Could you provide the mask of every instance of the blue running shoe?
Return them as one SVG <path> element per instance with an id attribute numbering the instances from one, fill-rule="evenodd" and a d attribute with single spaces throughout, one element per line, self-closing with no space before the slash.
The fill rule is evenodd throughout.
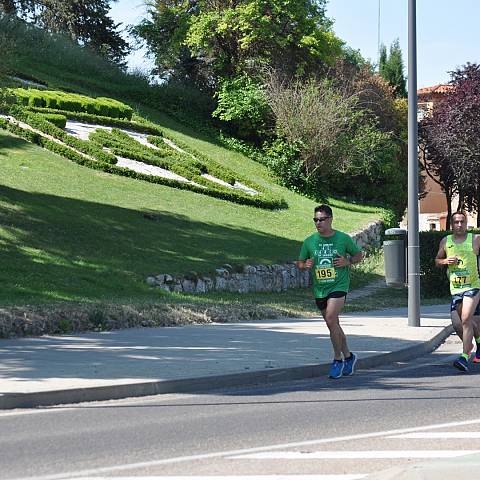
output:
<path id="1" fill-rule="evenodd" d="M 343 360 L 334 360 L 332 363 L 329 373 L 329 378 L 336 379 L 341 377 L 344 369 L 344 364 Z"/>
<path id="2" fill-rule="evenodd" d="M 468 361 L 462 354 L 458 359 L 454 361 L 453 366 L 459 370 L 464 372 L 468 372 L 469 368 L 468 365 Z"/>
<path id="3" fill-rule="evenodd" d="M 354 372 L 355 365 L 357 361 L 357 355 L 352 352 L 351 353 L 350 358 L 344 360 L 343 376 L 351 376 Z"/>

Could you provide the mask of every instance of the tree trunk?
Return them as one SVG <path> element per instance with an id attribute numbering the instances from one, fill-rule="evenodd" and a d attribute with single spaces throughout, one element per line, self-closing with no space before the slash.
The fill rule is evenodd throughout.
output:
<path id="1" fill-rule="evenodd" d="M 480 228 L 480 191 L 478 191 L 477 194 L 477 203 L 476 201 L 477 207 L 477 215 L 476 224 L 477 228 Z"/>
<path id="2" fill-rule="evenodd" d="M 452 207 L 451 202 L 452 204 L 452 195 L 450 191 L 448 191 L 445 193 L 447 204 L 447 211 L 446 226 L 446 230 L 450 230 L 451 228 Z"/>
<path id="3" fill-rule="evenodd" d="M 465 204 L 464 199 L 464 193 L 461 191 L 459 191 L 458 194 L 458 204 L 456 212 L 457 211 L 463 211 L 464 209 Z"/>

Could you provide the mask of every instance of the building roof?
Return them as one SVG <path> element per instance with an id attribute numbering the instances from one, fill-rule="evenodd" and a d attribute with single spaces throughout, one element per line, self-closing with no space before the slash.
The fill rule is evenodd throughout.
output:
<path id="1" fill-rule="evenodd" d="M 454 87 L 451 85 L 439 84 L 434 86 L 422 88 L 417 90 L 417 94 L 420 95 L 440 94 L 444 94 L 449 93 Z"/>

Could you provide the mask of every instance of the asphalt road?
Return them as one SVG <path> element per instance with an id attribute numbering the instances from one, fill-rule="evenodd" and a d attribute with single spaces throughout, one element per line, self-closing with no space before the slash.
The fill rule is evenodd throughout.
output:
<path id="1" fill-rule="evenodd" d="M 34 478 L 38 480 L 69 478 L 151 477 L 156 478 L 189 476 L 191 480 L 213 476 L 217 479 L 266 478 L 301 480 L 354 480 L 384 469 L 447 459 L 464 462 L 461 456 L 480 452 L 480 365 L 475 365 L 469 374 L 461 374 L 450 365 L 461 348 L 457 337 L 451 337 L 435 353 L 406 363 L 390 365 L 383 368 L 359 371 L 352 377 L 332 381 L 325 378 L 241 389 L 239 388 L 194 395 L 170 395 L 31 410 L 6 411 L 0 414 L 0 479 Z"/>

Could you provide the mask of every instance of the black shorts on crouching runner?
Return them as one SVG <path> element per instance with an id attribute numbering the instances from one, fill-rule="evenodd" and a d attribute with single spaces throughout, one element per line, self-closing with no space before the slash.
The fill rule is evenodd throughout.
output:
<path id="1" fill-rule="evenodd" d="M 328 299 L 333 298 L 340 298 L 345 297 L 346 299 L 347 293 L 348 292 L 340 291 L 333 291 L 325 297 L 319 298 L 315 298 L 315 301 L 317 306 L 320 311 L 326 309 Z"/>
<path id="2" fill-rule="evenodd" d="M 455 310 L 456 310 L 457 304 L 462 302 L 464 297 L 464 296 L 471 297 L 475 297 L 480 290 L 480 289 L 476 288 L 473 288 L 473 289 L 452 295 L 451 299 L 450 310 L 451 312 Z M 476 316 L 480 315 L 480 302 L 479 302 L 474 313 L 475 317 Z"/>

